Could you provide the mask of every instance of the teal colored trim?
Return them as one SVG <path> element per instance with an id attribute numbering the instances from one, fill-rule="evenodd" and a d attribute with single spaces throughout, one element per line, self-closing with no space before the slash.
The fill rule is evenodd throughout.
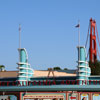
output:
<path id="1" fill-rule="evenodd" d="M 5 92 L 10 91 L 100 91 L 100 85 L 55 85 L 51 86 L 12 86 L 6 87 L 8 86 L 4 87 L 0 87 L 0 91 L 7 91 Z"/>

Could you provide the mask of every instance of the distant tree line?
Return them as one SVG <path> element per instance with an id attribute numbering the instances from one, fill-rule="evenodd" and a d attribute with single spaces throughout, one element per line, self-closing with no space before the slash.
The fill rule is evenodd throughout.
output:
<path id="1" fill-rule="evenodd" d="M 89 62 L 89 66 L 91 69 L 91 75 L 100 75 L 100 61 L 96 60 L 98 61 L 93 62 L 95 63 Z M 56 71 L 61 70 L 68 70 L 68 68 L 66 68 L 62 69 L 62 68 L 58 66 L 56 67 L 51 68 L 54 70 L 58 70 Z M 1 71 L 5 70 L 5 66 L 4 65 L 0 65 L 0 71 Z"/>
<path id="2" fill-rule="evenodd" d="M 66 68 L 63 69 L 57 66 L 58 67 L 53 67 L 52 69 L 57 71 L 60 70 L 69 70 Z"/>

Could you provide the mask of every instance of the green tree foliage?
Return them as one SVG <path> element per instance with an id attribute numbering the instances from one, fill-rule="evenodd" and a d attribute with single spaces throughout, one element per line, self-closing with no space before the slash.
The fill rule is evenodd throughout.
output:
<path id="1" fill-rule="evenodd" d="M 61 69 L 61 68 L 57 66 L 58 67 L 54 67 L 53 70 L 69 70 L 67 68 Z"/>
<path id="2" fill-rule="evenodd" d="M 59 67 L 54 67 L 53 70 L 63 70 Z"/>
<path id="3" fill-rule="evenodd" d="M 64 70 L 68 70 L 68 68 L 64 68 Z"/>
<path id="4" fill-rule="evenodd" d="M 100 75 L 100 61 L 96 61 L 95 63 L 89 62 L 89 65 L 91 69 L 91 75 Z"/>
<path id="5" fill-rule="evenodd" d="M 1 71 L 6 67 L 4 65 L 0 65 L 0 69 Z"/>

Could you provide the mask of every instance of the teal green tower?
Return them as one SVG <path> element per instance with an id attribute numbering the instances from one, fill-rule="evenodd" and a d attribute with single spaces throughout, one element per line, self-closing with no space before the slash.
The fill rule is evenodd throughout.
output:
<path id="1" fill-rule="evenodd" d="M 85 47 L 81 46 L 79 47 L 78 48 L 78 67 L 77 80 L 79 80 L 79 85 L 88 85 L 88 82 L 89 78 L 88 77 L 90 76 L 91 72 L 89 65 L 87 61 L 87 60 L 86 56 L 87 58 L 86 51 Z"/>
<path id="2" fill-rule="evenodd" d="M 18 49 L 19 53 L 19 57 L 18 68 L 19 72 L 18 70 L 18 81 L 22 82 L 23 80 L 26 84 L 26 81 L 30 81 L 30 78 L 33 77 L 33 69 L 31 68 L 29 63 L 28 62 L 28 56 L 27 52 L 25 48 L 20 48 Z"/>

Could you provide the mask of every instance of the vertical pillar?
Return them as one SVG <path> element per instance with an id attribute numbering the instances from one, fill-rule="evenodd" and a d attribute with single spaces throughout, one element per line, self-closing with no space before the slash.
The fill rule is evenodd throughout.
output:
<path id="1" fill-rule="evenodd" d="M 82 46 L 81 47 L 78 47 L 78 52 L 80 52 L 80 54 L 79 55 L 80 57 L 79 57 L 80 58 L 78 62 L 78 75 L 77 75 L 77 80 L 79 80 L 79 85 L 87 85 L 88 76 L 89 76 L 88 73 L 90 73 L 90 71 L 88 70 L 90 68 L 88 67 L 88 62 L 86 61 L 86 50 L 85 50 L 85 47 L 82 47 Z M 79 51 L 80 50 L 80 51 Z"/>
<path id="2" fill-rule="evenodd" d="M 68 92 L 66 92 L 66 100 L 68 100 Z"/>
<path id="3" fill-rule="evenodd" d="M 96 44 L 96 40 L 95 29 L 96 21 L 94 19 L 93 21 L 91 17 L 90 22 L 90 46 L 89 55 L 89 59 L 91 62 L 95 62 L 97 59 L 97 55 Z"/>
<path id="4" fill-rule="evenodd" d="M 80 100 L 80 92 L 78 92 L 78 100 Z"/>
<path id="5" fill-rule="evenodd" d="M 91 100 L 93 100 L 93 97 L 91 92 L 90 91 L 89 98 Z"/>

